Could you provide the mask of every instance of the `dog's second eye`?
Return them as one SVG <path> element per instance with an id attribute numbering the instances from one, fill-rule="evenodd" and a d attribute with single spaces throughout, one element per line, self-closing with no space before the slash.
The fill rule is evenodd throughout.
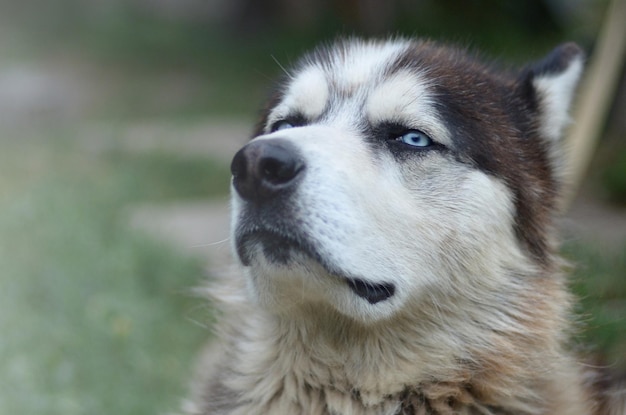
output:
<path id="1" fill-rule="evenodd" d="M 396 140 L 408 145 L 416 147 L 430 147 L 433 143 L 432 139 L 424 133 L 420 131 L 414 130 L 410 130 L 401 135 L 396 138 Z"/>
<path id="2" fill-rule="evenodd" d="M 281 130 L 293 128 L 295 127 L 293 124 L 288 121 L 284 120 L 282 120 L 273 124 L 271 128 L 271 132 L 275 132 Z"/>

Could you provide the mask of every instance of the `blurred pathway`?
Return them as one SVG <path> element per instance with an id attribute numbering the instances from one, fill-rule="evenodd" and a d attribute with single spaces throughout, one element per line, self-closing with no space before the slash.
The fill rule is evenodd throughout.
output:
<path id="1" fill-rule="evenodd" d="M 602 202 L 597 198 L 590 196 L 589 191 L 583 190 L 574 201 L 570 210 L 561 221 L 561 229 L 563 240 L 568 241 L 578 241 L 593 245 L 604 250 L 618 252 L 626 247 L 626 209 L 612 206 Z"/>
<path id="2" fill-rule="evenodd" d="M 228 202 L 224 200 L 214 200 L 210 201 L 162 205 L 150 205 L 138 206 L 130 210 L 129 219 L 132 227 L 144 230 L 160 239 L 173 244 L 179 251 L 205 259 L 211 268 L 221 269 L 231 264 L 229 232 L 229 215 Z"/>

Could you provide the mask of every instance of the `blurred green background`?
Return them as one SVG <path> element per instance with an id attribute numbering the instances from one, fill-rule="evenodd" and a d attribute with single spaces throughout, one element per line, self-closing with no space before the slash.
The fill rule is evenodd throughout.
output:
<path id="1" fill-rule="evenodd" d="M 343 0 L 339 1 L 287 0 L 0 0 L 0 414 L 165 414 L 175 412 L 187 390 L 194 360 L 210 333 L 211 311 L 207 302 L 192 293 L 213 271 L 215 265 L 189 242 L 175 243 L 175 234 L 150 232 L 158 220 L 149 215 L 143 226 L 133 226 L 132 218 L 148 209 L 227 204 L 230 151 L 244 141 L 272 79 L 291 62 L 316 43 L 347 34 L 369 35 L 394 34 L 424 36 L 464 43 L 495 58 L 518 64 L 540 57 L 560 41 L 575 40 L 591 52 L 608 3 L 604 1 L 534 0 L 530 1 L 460 0 Z M 623 71 L 622 80 L 604 129 L 603 138 L 575 208 L 564 223 L 567 239 L 563 252 L 576 266 L 571 283 L 582 301 L 578 310 L 582 324 L 576 343 L 613 367 L 626 369 L 626 120 L 626 92 Z M 208 228 L 202 244 L 229 250 Z"/>

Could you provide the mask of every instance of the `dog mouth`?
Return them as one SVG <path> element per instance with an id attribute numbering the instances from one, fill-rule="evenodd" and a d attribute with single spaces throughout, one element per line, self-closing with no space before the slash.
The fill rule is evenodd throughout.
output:
<path id="1" fill-rule="evenodd" d="M 256 250 L 260 247 L 268 262 L 280 265 L 286 265 L 297 260 L 294 258 L 296 253 L 304 254 L 317 262 L 322 263 L 322 258 L 314 247 L 303 238 L 300 238 L 293 234 L 287 234 L 273 230 L 261 229 L 256 229 L 246 232 L 238 232 L 236 239 L 236 248 L 237 254 L 244 266 L 251 266 L 254 257 L 257 253 Z"/>
<path id="2" fill-rule="evenodd" d="M 372 282 L 360 277 L 351 276 L 326 261 L 314 245 L 305 238 L 290 232 L 289 234 L 266 229 L 256 229 L 245 232 L 237 232 L 236 241 L 236 252 L 243 266 L 251 266 L 255 255 L 258 255 L 258 249 L 260 248 L 267 261 L 274 264 L 285 266 L 301 262 L 303 256 L 321 265 L 328 274 L 345 282 L 350 289 L 358 296 L 364 299 L 373 305 L 390 298 L 395 294 L 395 284 L 388 282 Z"/>
<path id="3" fill-rule="evenodd" d="M 374 283 L 358 278 L 351 278 L 346 280 L 348 285 L 355 294 L 367 300 L 371 304 L 375 304 L 391 297 L 395 294 L 395 285 L 388 282 L 378 283 Z"/>

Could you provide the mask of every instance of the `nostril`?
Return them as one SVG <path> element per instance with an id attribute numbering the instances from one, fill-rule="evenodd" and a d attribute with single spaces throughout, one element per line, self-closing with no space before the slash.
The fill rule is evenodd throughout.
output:
<path id="1" fill-rule="evenodd" d="M 292 157 L 283 157 L 279 158 L 275 156 L 262 159 L 260 163 L 260 173 L 263 179 L 268 181 L 273 184 L 279 184 L 288 182 L 296 176 L 301 165 L 297 160 Z"/>
<path id="2" fill-rule="evenodd" d="M 245 153 L 244 151 L 238 151 L 235 155 L 231 163 L 230 167 L 232 176 L 237 179 L 241 180 L 245 180 L 246 173 L 247 169 L 247 163 Z"/>

